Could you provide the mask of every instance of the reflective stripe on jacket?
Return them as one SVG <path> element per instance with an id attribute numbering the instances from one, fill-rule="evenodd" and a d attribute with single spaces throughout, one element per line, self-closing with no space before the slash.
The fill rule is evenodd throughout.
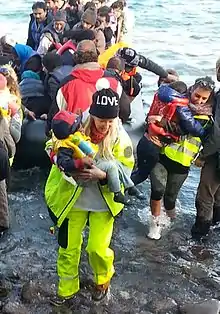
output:
<path id="1" fill-rule="evenodd" d="M 186 167 L 190 167 L 197 154 L 199 153 L 202 143 L 201 144 L 201 139 L 198 137 L 194 137 L 190 135 L 184 135 L 186 136 L 182 136 L 180 141 L 176 143 L 175 142 L 170 144 L 166 146 L 162 149 L 162 153 L 164 154 L 170 159 Z M 195 119 L 202 120 L 207 120 L 207 124 L 208 123 L 210 119 L 208 116 L 202 115 L 200 116 L 194 116 Z"/>

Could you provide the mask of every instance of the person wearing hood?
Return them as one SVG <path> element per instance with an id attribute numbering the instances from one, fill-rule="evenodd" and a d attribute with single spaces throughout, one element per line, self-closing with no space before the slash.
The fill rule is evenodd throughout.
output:
<path id="1" fill-rule="evenodd" d="M 44 87 L 48 94 L 50 98 L 51 102 L 51 108 L 48 114 L 48 132 L 51 128 L 50 122 L 52 118 L 56 112 L 54 113 L 52 108 L 56 108 L 56 98 L 57 92 L 60 86 L 60 83 L 72 72 L 73 68 L 72 66 L 68 65 L 63 65 L 62 59 L 60 55 L 53 52 L 48 52 L 43 58 L 43 64 L 46 75 L 44 82 Z"/>
<path id="2" fill-rule="evenodd" d="M 19 44 L 15 44 L 15 45 L 12 49 L 14 57 L 14 64 L 16 68 L 18 76 L 19 75 L 20 75 L 26 70 L 31 68 L 32 70 L 33 68 L 37 71 L 40 71 L 41 69 L 41 59 L 40 55 L 29 46 L 27 45 Z"/>
<path id="3" fill-rule="evenodd" d="M 48 112 L 51 104 L 50 99 L 45 92 L 44 85 L 40 78 L 39 74 L 36 73 L 30 70 L 26 71 L 24 71 L 21 77 L 21 81 L 19 85 L 22 101 L 22 105 L 25 107 L 24 112 L 27 117 L 32 119 L 35 120 L 38 118 L 45 119 Z"/>
<path id="4" fill-rule="evenodd" d="M 40 43 L 37 52 L 42 56 L 44 56 L 48 51 L 48 50 L 51 46 L 52 45 L 62 43 L 64 30 L 65 31 L 69 29 L 68 23 L 67 25 L 66 12 L 64 11 L 58 11 L 54 17 L 54 19 L 43 31 L 40 39 Z"/>
<path id="5" fill-rule="evenodd" d="M 99 52 L 101 54 L 105 51 L 106 43 L 104 34 L 102 30 L 98 27 L 96 27 L 97 25 L 97 10 L 94 8 L 88 8 L 82 15 L 81 20 L 79 23 L 74 26 L 73 30 L 82 29 L 91 29 L 96 30 L 96 45 Z"/>
<path id="6" fill-rule="evenodd" d="M 28 45 L 35 50 L 37 50 L 40 42 L 40 38 L 43 30 L 47 25 L 51 23 L 52 19 L 52 18 L 51 14 L 48 14 L 47 7 L 45 3 L 40 1 L 33 3 L 32 9 L 33 13 L 29 15 L 31 19 L 29 25 L 27 44 Z"/>
<path id="7" fill-rule="evenodd" d="M 74 57 L 76 65 L 71 73 L 63 82 L 57 94 L 55 107 L 50 109 L 54 111 L 54 114 L 60 110 L 66 110 L 75 113 L 80 109 L 84 113 L 83 117 L 86 118 L 88 114 L 89 106 L 92 102 L 92 95 L 96 90 L 96 83 L 98 79 L 106 76 L 112 89 L 116 92 L 118 87 L 119 89 L 120 83 L 113 76 L 107 75 L 98 63 L 98 56 L 96 47 L 93 41 L 85 40 L 79 43 L 75 52 Z M 121 97 L 119 103 L 119 108 L 121 105 Z"/>
<path id="8" fill-rule="evenodd" d="M 16 41 L 6 34 L 5 36 L 1 37 L 0 42 L 0 50 L 1 50 L 0 54 L 1 54 L 5 57 L 2 62 L 6 62 L 4 64 L 8 63 L 13 66 L 13 67 L 18 75 L 21 75 L 24 70 L 27 69 L 33 69 L 36 71 L 40 71 L 41 65 L 41 59 L 37 52 L 33 50 L 30 46 L 16 43 Z M 6 60 L 5 60 L 6 57 L 8 59 Z"/>

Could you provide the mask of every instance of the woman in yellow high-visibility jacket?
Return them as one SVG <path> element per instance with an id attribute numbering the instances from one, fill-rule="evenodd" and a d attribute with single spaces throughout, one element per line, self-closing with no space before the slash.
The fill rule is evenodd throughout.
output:
<path id="1" fill-rule="evenodd" d="M 89 256 L 89 263 L 93 270 L 94 276 L 95 287 L 92 293 L 93 299 L 97 301 L 102 300 L 107 294 L 111 279 L 115 271 L 113 266 L 114 256 L 114 252 L 109 247 L 112 235 L 115 216 L 119 214 L 123 208 L 123 204 L 114 202 L 114 194 L 110 192 L 106 183 L 108 178 L 105 172 L 94 166 L 89 169 L 82 169 L 73 176 L 76 181 L 81 180 L 86 182 L 74 185 L 65 180 L 57 166 L 53 165 L 48 179 L 46 184 L 45 193 L 46 201 L 50 215 L 56 226 L 59 227 L 58 242 L 60 246 L 58 255 L 57 266 L 59 279 L 58 292 L 57 296 L 51 302 L 57 306 L 61 305 L 74 296 L 79 290 L 79 273 L 78 268 L 81 254 L 82 236 L 82 232 L 89 221 L 89 234 L 87 247 L 86 249 Z M 92 142 L 99 145 L 99 150 L 96 157 L 97 161 L 101 158 L 120 165 L 126 172 L 130 174 L 134 164 L 134 160 L 131 140 L 121 125 L 118 118 L 119 109 L 118 102 L 118 95 L 110 89 L 105 89 L 93 95 L 93 102 L 90 108 L 90 116 L 85 126 L 85 134 L 91 137 Z"/>
<path id="2" fill-rule="evenodd" d="M 169 218 L 175 218 L 175 205 L 178 194 L 189 173 L 190 167 L 200 150 L 202 145 L 200 137 L 203 139 L 207 132 L 203 130 L 211 126 L 212 104 L 208 100 L 214 88 L 214 82 L 208 77 L 205 78 L 197 79 L 189 91 L 189 95 L 191 103 L 190 105 L 191 112 L 187 107 L 186 110 L 190 111 L 185 113 L 185 122 L 181 127 L 186 135 L 184 135 L 178 143 L 173 143 L 164 147 L 161 151 L 160 160 L 150 174 L 151 186 L 151 198 L 150 202 L 152 217 L 151 215 L 148 237 L 156 240 L 160 239 L 163 223 L 160 216 L 161 208 L 161 201 L 163 198 L 166 213 Z M 195 119 L 194 121 L 189 117 L 193 114 Z M 200 121 L 199 125 L 195 120 Z M 190 126 L 191 131 L 189 131 L 189 124 Z"/>

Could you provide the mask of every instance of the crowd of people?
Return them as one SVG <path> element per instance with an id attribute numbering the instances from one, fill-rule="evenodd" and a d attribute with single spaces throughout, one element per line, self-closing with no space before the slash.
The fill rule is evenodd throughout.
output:
<path id="1" fill-rule="evenodd" d="M 57 264 L 59 280 L 57 296 L 50 301 L 57 307 L 76 295 L 80 288 L 78 267 L 80 259 L 83 229 L 89 225 L 89 235 L 87 249 L 90 264 L 94 273 L 94 287 L 92 296 L 95 301 L 101 301 L 108 293 L 111 279 L 114 274 L 114 253 L 110 247 L 115 219 L 121 215 L 124 205 L 129 206 L 129 197 L 146 198 L 137 185 L 150 178 L 151 190 L 150 202 L 151 214 L 148 237 L 159 241 L 164 224 L 161 209 L 162 201 L 169 221 L 174 221 L 176 216 L 175 207 L 178 194 L 193 164 L 201 168 L 201 176 L 195 202 L 197 213 L 195 222 L 191 230 L 192 237 L 196 240 L 200 240 L 208 234 L 212 225 L 220 222 L 220 115 L 220 93 L 215 91 L 215 84 L 211 77 L 198 78 L 190 88 L 180 80 L 177 71 L 170 69 L 166 70 L 149 59 L 139 54 L 126 42 L 131 34 L 132 14 L 127 7 L 125 0 L 119 0 L 110 4 L 104 0 L 81 1 L 77 0 L 46 0 L 33 3 L 26 45 L 17 42 L 7 34 L 0 39 L 0 204 L 0 234 L 3 235 L 9 227 L 9 217 L 7 197 L 7 191 L 10 169 L 21 134 L 22 120 L 27 119 L 34 121 L 38 119 L 45 120 L 48 139 L 46 149 L 52 165 L 45 189 L 45 198 L 51 219 L 58 230 L 59 250 Z M 158 77 L 158 86 L 145 121 L 145 131 L 134 151 L 132 141 L 122 125 L 130 121 L 132 101 L 141 93 L 141 75 L 138 68 L 154 72 Z M 220 80 L 220 60 L 216 65 L 217 80 Z M 137 155 L 137 162 L 135 167 L 135 151 Z"/>

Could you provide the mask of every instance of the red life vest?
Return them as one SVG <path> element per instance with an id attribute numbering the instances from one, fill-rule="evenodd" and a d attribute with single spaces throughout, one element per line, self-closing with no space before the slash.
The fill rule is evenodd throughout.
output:
<path id="1" fill-rule="evenodd" d="M 151 104 L 150 110 L 148 116 L 157 115 L 161 116 L 167 120 L 170 121 L 176 121 L 176 111 L 177 107 L 182 106 L 188 106 L 189 102 L 188 98 L 174 98 L 173 102 L 165 103 L 160 101 L 158 97 L 158 96 L 157 92 L 154 97 L 152 105 Z M 157 123 L 150 123 L 148 127 L 148 131 L 150 135 L 160 136 L 164 136 L 165 137 L 170 138 L 175 141 L 178 141 L 179 137 L 171 133 L 165 131 L 161 126 L 157 125 Z"/>
<path id="2" fill-rule="evenodd" d="M 59 47 L 58 51 L 56 52 L 60 55 L 62 55 L 65 51 L 69 50 L 73 50 L 74 52 L 76 49 L 76 45 L 71 41 L 73 40 L 70 40 L 66 42 L 63 46 Z"/>

